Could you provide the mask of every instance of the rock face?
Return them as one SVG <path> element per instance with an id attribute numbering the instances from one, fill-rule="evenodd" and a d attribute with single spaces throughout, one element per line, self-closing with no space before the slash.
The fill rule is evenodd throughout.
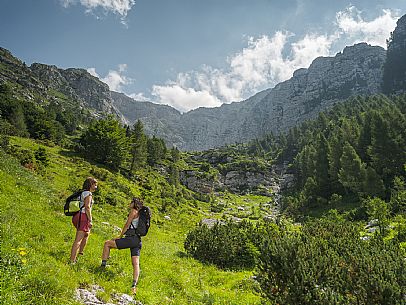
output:
<path id="1" fill-rule="evenodd" d="M 225 104 L 217 108 L 200 108 L 183 114 L 172 113 L 166 118 L 156 116 L 157 112 L 147 117 L 142 117 L 136 114 L 139 108 L 134 102 L 116 103 L 117 107 L 132 123 L 134 119 L 141 119 L 146 126 L 146 131 L 151 134 L 155 134 L 183 150 L 202 150 L 238 142 L 246 142 L 251 139 L 260 137 L 271 132 L 275 133 L 282 132 L 310 118 L 315 117 L 318 113 L 331 107 L 336 103 L 355 95 L 369 95 L 381 92 L 383 69 L 386 53 L 383 48 L 361 43 L 344 49 L 334 57 L 320 57 L 314 60 L 308 69 L 300 69 L 296 71 L 291 79 L 277 85 L 272 89 L 265 90 L 246 100 L 238 103 Z"/>
<path id="2" fill-rule="evenodd" d="M 89 74 L 86 70 L 72 68 L 64 70 L 55 66 L 42 64 L 38 63 L 34 63 L 29 67 L 15 57 L 6 49 L 0 47 L 0 84 L 7 82 L 17 83 L 23 88 L 23 95 L 30 99 L 34 99 L 34 96 L 39 95 L 47 100 L 53 100 L 61 93 L 71 100 L 78 104 L 82 109 L 86 109 L 93 115 L 97 117 L 108 114 L 112 114 L 120 118 L 125 122 L 125 118 L 121 114 L 114 106 L 110 91 L 108 86 L 97 78 Z M 61 102 L 63 98 L 58 101 Z"/>
<path id="3" fill-rule="evenodd" d="M 27 89 L 22 95 L 28 99 L 34 99 L 37 91 L 48 99 L 53 99 L 52 90 L 62 93 L 73 100 L 96 117 L 107 114 L 113 114 L 120 118 L 124 123 L 132 125 L 139 119 L 143 122 L 146 133 L 164 139 L 168 145 L 174 145 L 182 150 L 205 150 L 227 144 L 246 142 L 272 132 L 277 133 L 282 132 L 306 120 L 314 117 L 320 112 L 330 108 L 335 104 L 353 95 L 369 95 L 379 93 L 397 93 L 406 91 L 406 15 L 398 20 L 397 26 L 390 39 L 387 55 L 385 49 L 363 43 L 348 47 L 333 57 L 320 57 L 314 60 L 308 69 L 300 69 L 295 72 L 292 78 L 275 86 L 274 88 L 265 90 L 244 101 L 226 104 L 216 108 L 201 108 L 182 114 L 173 108 L 168 106 L 136 101 L 122 94 L 109 91 L 109 87 L 83 69 L 60 69 L 56 67 L 42 64 L 34 64 L 28 67 L 4 48 L 0 48 L 0 83 L 9 82 L 16 83 Z"/>
<path id="4" fill-rule="evenodd" d="M 397 27 L 391 35 L 388 45 L 387 56 L 384 69 L 383 82 L 383 92 L 387 94 L 405 92 L 406 90 L 406 14 L 397 21 Z"/>

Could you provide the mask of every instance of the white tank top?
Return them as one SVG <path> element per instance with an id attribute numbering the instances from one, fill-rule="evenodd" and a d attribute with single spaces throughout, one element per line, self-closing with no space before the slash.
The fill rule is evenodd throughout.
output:
<path id="1" fill-rule="evenodd" d="M 83 191 L 81 195 L 80 206 L 80 208 L 83 207 L 80 211 L 82 212 L 80 213 L 86 213 L 86 211 L 84 207 L 84 202 L 85 198 L 93 194 L 89 191 Z M 93 196 L 90 204 L 90 208 L 91 208 L 93 203 L 94 203 L 93 198 Z"/>
<path id="2" fill-rule="evenodd" d="M 139 217 L 135 218 L 132 220 L 132 226 L 129 228 L 133 228 L 133 229 L 138 227 Z"/>

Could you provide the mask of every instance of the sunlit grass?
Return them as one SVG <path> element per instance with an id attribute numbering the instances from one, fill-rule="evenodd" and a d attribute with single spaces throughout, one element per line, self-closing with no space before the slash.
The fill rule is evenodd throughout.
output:
<path id="1" fill-rule="evenodd" d="M 71 223 L 71 218 L 63 215 L 63 201 L 74 186 L 80 187 L 83 179 L 91 174 L 91 168 L 95 166 L 77 157 L 58 147 L 45 147 L 50 161 L 45 173 L 41 175 L 30 172 L 19 165 L 17 161 L 0 151 L 0 183 L 1 231 L 1 260 L 2 286 L 1 301 L 5 304 L 78 304 L 74 297 L 74 289 L 97 284 L 106 290 L 98 296 L 108 302 L 113 293 L 128 293 L 132 279 L 132 269 L 129 250 L 112 251 L 108 267 L 104 272 L 98 268 L 104 241 L 117 236 L 119 232 L 114 228 L 123 226 L 126 217 L 128 200 L 127 195 L 121 190 L 125 185 L 132 194 L 139 194 L 141 187 L 127 180 L 119 174 L 109 172 L 108 178 L 100 183 L 106 192 L 117 195 L 117 206 L 113 207 L 107 204 L 94 206 L 94 226 L 84 256 L 80 257 L 77 265 L 72 266 L 68 264 L 70 250 L 75 231 Z M 183 248 L 183 241 L 188 230 L 210 213 L 208 204 L 198 207 L 191 203 L 172 208 L 163 214 L 159 213 L 159 200 L 149 203 L 153 210 L 153 222 L 148 236 L 143 239 L 143 248 L 141 254 L 141 272 L 137 297 L 144 304 L 260 304 L 260 297 L 255 291 L 255 285 L 251 279 L 252 271 L 233 272 L 220 270 L 213 266 L 207 266 L 187 256 Z M 13 138 L 12 143 L 27 149 L 35 150 L 40 145 L 28 139 Z M 171 216 L 171 221 L 164 218 L 167 214 Z M 113 186 L 120 184 L 120 190 Z"/>

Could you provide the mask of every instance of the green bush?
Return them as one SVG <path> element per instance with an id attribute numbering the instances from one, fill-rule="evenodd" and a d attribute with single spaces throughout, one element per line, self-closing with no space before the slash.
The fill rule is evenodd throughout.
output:
<path id="1" fill-rule="evenodd" d="M 211 229 L 205 225 L 200 225 L 188 233 L 187 237 L 184 244 L 186 251 L 196 259 L 206 263 L 214 264 L 221 268 L 231 269 L 246 268 L 252 268 L 255 266 L 257 259 L 259 253 L 257 247 L 254 243 L 254 227 L 248 222 L 244 221 L 240 223 L 228 222 L 224 224 L 217 223 Z"/>
<path id="2" fill-rule="evenodd" d="M 360 239 L 358 228 L 356 224 L 344 221 L 323 219 L 306 223 L 301 233 L 290 233 L 282 232 L 277 238 L 271 237 L 266 239 L 262 247 L 258 268 L 258 279 L 265 297 L 278 304 L 402 304 L 406 291 L 406 284 L 405 261 L 398 245 L 392 242 L 385 242 L 377 238 L 365 241 Z"/>

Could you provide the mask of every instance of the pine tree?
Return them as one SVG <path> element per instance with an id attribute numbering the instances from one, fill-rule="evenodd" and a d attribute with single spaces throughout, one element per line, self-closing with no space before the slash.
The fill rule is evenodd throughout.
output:
<path id="1" fill-rule="evenodd" d="M 171 150 L 171 155 L 172 161 L 173 163 L 177 163 L 180 159 L 180 153 L 177 147 L 173 147 Z"/>
<path id="2" fill-rule="evenodd" d="M 343 153 L 340 159 L 341 168 L 338 175 L 339 181 L 344 187 L 348 192 L 348 190 L 354 193 L 359 193 L 362 189 L 362 184 L 364 180 L 365 174 L 365 166 L 362 162 L 355 150 L 347 141 L 343 148 Z"/>
<path id="3" fill-rule="evenodd" d="M 150 166 L 153 166 L 159 163 L 165 156 L 166 152 L 166 148 L 165 144 L 162 139 L 156 138 L 154 135 L 152 138 L 148 138 L 147 141 L 147 150 L 148 152 L 147 157 L 147 161 Z"/>
<path id="4" fill-rule="evenodd" d="M 105 119 L 92 121 L 87 130 L 83 134 L 80 140 L 81 145 L 84 147 L 84 152 L 85 156 L 95 161 L 108 165 L 115 169 L 118 169 L 124 161 L 127 156 L 127 143 L 125 135 L 125 129 L 121 127 L 118 121 L 114 117 L 110 116 Z"/>
<path id="5" fill-rule="evenodd" d="M 366 194 L 371 196 L 374 197 L 383 197 L 385 193 L 385 188 L 382 180 L 376 172 L 372 167 L 367 167 L 366 170 L 365 179 L 363 183 L 363 190 Z"/>
<path id="6" fill-rule="evenodd" d="M 401 173 L 401 162 L 405 159 L 405 155 L 400 143 L 393 134 L 390 124 L 382 115 L 382 114 L 375 111 L 372 116 L 371 125 L 371 145 L 368 150 L 368 153 L 372 161 L 372 164 L 377 173 L 381 176 L 386 186 L 388 186 L 393 179 L 394 176 Z"/>
<path id="7" fill-rule="evenodd" d="M 315 162 L 315 177 L 316 183 L 318 187 L 318 195 L 327 199 L 331 194 L 330 180 L 329 173 L 329 167 L 328 156 L 330 149 L 327 141 L 323 134 L 319 134 L 317 138 Z"/>
<path id="8" fill-rule="evenodd" d="M 136 168 L 141 168 L 145 166 L 147 161 L 147 138 L 144 132 L 144 128 L 142 122 L 139 119 L 134 125 L 130 140 L 131 146 L 131 158 L 130 169 L 131 173 Z"/>
<path id="9" fill-rule="evenodd" d="M 330 149 L 328 154 L 329 166 L 329 174 L 331 186 L 331 193 L 342 193 L 343 189 L 342 190 L 342 185 L 339 181 L 339 176 L 338 176 L 340 168 L 341 168 L 340 159 L 342 155 L 343 149 L 343 145 L 341 133 L 341 129 L 337 129 L 333 136 L 329 138 L 329 143 Z"/>

